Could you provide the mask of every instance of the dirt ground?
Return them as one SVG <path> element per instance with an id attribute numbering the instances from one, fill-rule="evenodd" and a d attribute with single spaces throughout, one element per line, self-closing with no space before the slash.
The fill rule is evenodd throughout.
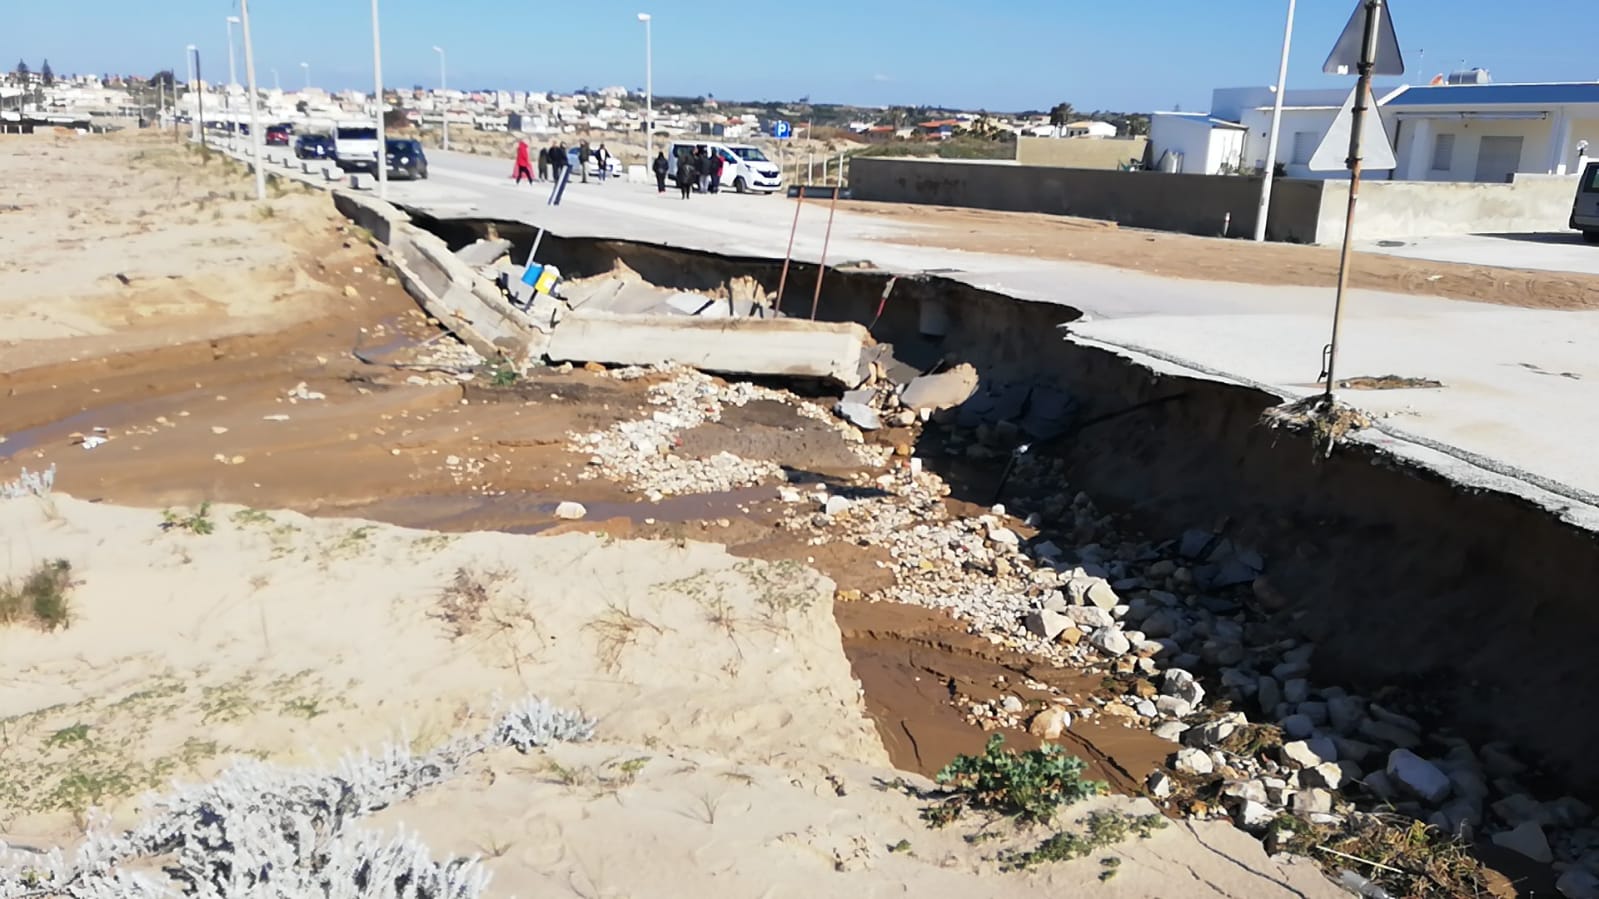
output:
<path id="1" fill-rule="evenodd" d="M 1335 248 L 1219 239 L 1118 227 L 1114 222 L 1030 213 L 1016 213 L 934 206 L 847 202 L 838 207 L 854 214 L 878 216 L 919 226 L 916 235 L 886 238 L 889 242 L 1105 265 L 1168 277 L 1273 285 L 1331 286 L 1336 283 L 1340 252 Z M 1448 263 L 1357 252 L 1351 273 L 1351 283 L 1358 288 L 1538 309 L 1583 310 L 1599 308 L 1599 276 Z"/>

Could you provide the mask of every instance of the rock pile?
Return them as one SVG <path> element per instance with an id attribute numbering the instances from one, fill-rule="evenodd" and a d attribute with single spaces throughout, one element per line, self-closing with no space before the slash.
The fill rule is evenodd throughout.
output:
<path id="1" fill-rule="evenodd" d="M 609 375 L 622 380 L 634 380 L 652 373 L 669 373 L 671 377 L 649 387 L 648 402 L 657 408 L 647 419 L 620 423 L 603 432 L 567 435 L 576 447 L 590 453 L 589 466 L 578 476 L 582 479 L 608 477 L 658 500 L 667 496 L 714 493 L 782 480 L 782 468 L 771 461 L 745 459 L 726 451 L 706 458 L 689 458 L 675 454 L 681 433 L 705 423 L 720 421 L 724 407 L 740 407 L 756 400 L 770 400 L 794 406 L 800 414 L 836 425 L 864 465 L 882 465 L 888 451 L 862 445 L 859 431 L 835 422 L 827 410 L 783 392 L 741 382 L 729 384 L 694 370 L 675 366 L 655 369 L 625 368 Z"/>
<path id="2" fill-rule="evenodd" d="M 1195 529 L 1161 543 L 1130 539 L 1083 494 L 1057 493 L 1061 472 L 1048 462 L 1018 455 L 1017 478 L 1029 524 L 1042 524 L 1046 531 L 1024 539 L 1004 508 L 969 517 L 950 515 L 942 499 L 950 491 L 941 479 L 912 464 L 863 483 L 845 508 L 831 506 L 838 494 L 788 492 L 796 507 L 787 526 L 813 530 L 812 543 L 842 541 L 885 547 L 897 583 L 864 599 L 944 608 L 993 642 L 1077 667 L 1101 670 L 1125 686 L 1125 696 L 1100 704 L 1099 714 L 1123 717 L 1179 744 L 1166 769 L 1150 775 L 1150 791 L 1164 798 L 1214 784 L 1221 802 L 1190 805 L 1191 813 L 1229 816 L 1238 826 L 1259 833 L 1283 813 L 1337 826 L 1374 809 L 1398 812 L 1469 840 L 1481 834 L 1536 861 L 1556 863 L 1567 897 L 1599 896 L 1599 823 L 1592 808 L 1572 796 L 1539 801 L 1530 790 L 1527 767 L 1506 744 L 1473 745 L 1446 732 L 1431 731 L 1397 707 L 1312 680 L 1313 646 L 1294 631 L 1285 598 L 1270 584 L 1262 555 L 1219 532 Z M 955 455 L 1004 455 L 1006 435 L 982 425 L 952 443 Z M 986 727 L 1027 725 L 1021 715 L 991 703 L 967 708 L 969 719 Z M 1095 709 L 1051 708 L 1038 730 L 1058 730 Z"/>

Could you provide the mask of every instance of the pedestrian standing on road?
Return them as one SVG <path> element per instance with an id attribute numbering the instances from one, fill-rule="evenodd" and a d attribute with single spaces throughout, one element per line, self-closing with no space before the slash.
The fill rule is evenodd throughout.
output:
<path id="1" fill-rule="evenodd" d="M 677 184 L 681 192 L 682 199 L 689 199 L 697 179 L 697 159 L 686 151 L 679 158 L 676 173 Z"/>
<path id="2" fill-rule="evenodd" d="M 524 177 L 530 183 L 534 182 L 534 177 L 530 162 L 529 146 L 525 141 L 519 140 L 516 147 L 515 167 L 513 177 L 516 184 L 520 184 Z"/>
<path id="3" fill-rule="evenodd" d="M 602 141 L 595 153 L 595 157 L 598 167 L 599 179 L 603 184 L 608 178 L 608 166 L 610 159 L 610 154 Z"/>
<path id="4" fill-rule="evenodd" d="M 538 157 L 537 164 L 537 177 L 539 181 L 544 182 L 549 181 L 550 159 L 548 147 L 541 147 Z"/>
<path id="5" fill-rule="evenodd" d="M 697 171 L 699 179 L 699 191 L 708 194 L 710 186 L 710 155 L 706 147 L 702 146 L 697 148 Z"/>
<path id="6" fill-rule="evenodd" d="M 587 140 L 582 140 L 579 145 L 578 160 L 582 183 L 588 183 L 588 168 L 592 157 L 592 153 Z"/>
<path id="7" fill-rule="evenodd" d="M 553 180 L 560 182 L 566 174 L 569 160 L 564 146 L 557 142 L 550 147 L 552 175 Z"/>
<path id="8" fill-rule="evenodd" d="M 710 192 L 714 194 L 719 192 L 719 189 L 724 166 L 724 160 L 719 151 L 712 151 L 709 156 L 710 168 Z"/>
<path id="9" fill-rule="evenodd" d="M 658 189 L 658 194 L 664 194 L 666 191 L 666 180 L 670 165 L 663 151 L 657 154 L 652 166 L 656 178 Z"/>

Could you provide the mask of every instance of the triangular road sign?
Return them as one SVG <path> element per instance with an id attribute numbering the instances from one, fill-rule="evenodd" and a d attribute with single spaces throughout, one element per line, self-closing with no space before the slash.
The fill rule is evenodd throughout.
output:
<path id="1" fill-rule="evenodd" d="M 1350 93 L 1307 165 L 1313 171 L 1334 171 L 1346 169 L 1353 124 L 1353 107 L 1360 88 L 1358 84 Z M 1375 101 L 1369 92 L 1362 120 L 1361 153 L 1363 170 L 1391 170 L 1397 167 L 1395 155 Z"/>
<path id="2" fill-rule="evenodd" d="M 1357 73 L 1363 50 L 1368 7 L 1374 0 L 1358 0 L 1355 10 L 1324 65 L 1323 71 L 1328 74 L 1345 75 Z M 1376 10 L 1378 30 L 1373 75 L 1403 75 L 1405 70 L 1387 1 L 1377 0 Z"/>

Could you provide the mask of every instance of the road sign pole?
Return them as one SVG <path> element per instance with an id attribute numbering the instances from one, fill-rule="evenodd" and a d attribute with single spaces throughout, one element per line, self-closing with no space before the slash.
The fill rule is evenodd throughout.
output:
<path id="1" fill-rule="evenodd" d="M 1333 401 L 1344 298 L 1349 278 L 1353 235 L 1361 175 L 1363 122 L 1371 96 L 1371 83 L 1384 4 L 1384 0 L 1365 0 L 1364 36 L 1358 69 L 1359 75 L 1353 108 L 1349 155 L 1347 163 L 1351 176 L 1344 235 L 1342 244 L 1331 337 L 1329 345 L 1324 398 L 1328 405 Z"/>

